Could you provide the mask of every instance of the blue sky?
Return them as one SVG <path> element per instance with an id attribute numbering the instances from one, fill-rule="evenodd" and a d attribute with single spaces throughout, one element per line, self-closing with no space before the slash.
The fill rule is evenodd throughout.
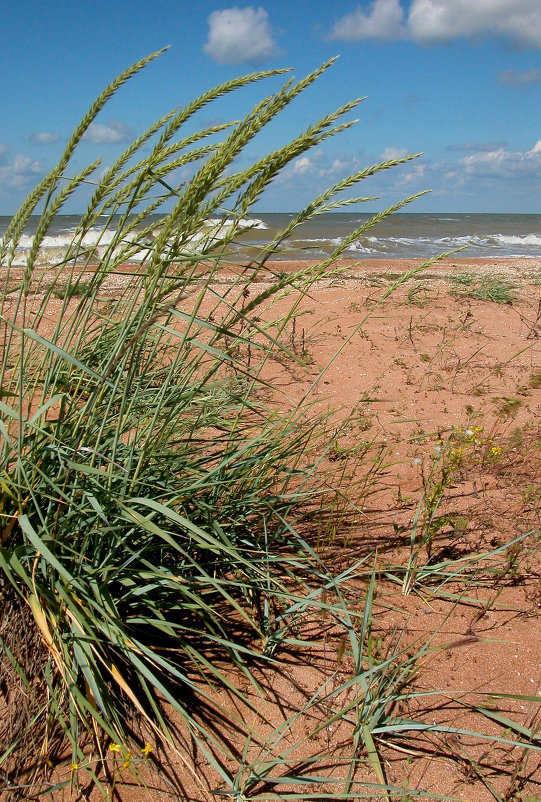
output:
<path id="1" fill-rule="evenodd" d="M 0 120 L 0 214 L 12 214 L 39 179 L 53 167 L 74 127 L 104 86 L 130 63 L 168 44 L 171 49 L 125 86 L 99 116 L 77 153 L 73 171 L 98 156 L 109 166 L 127 143 L 166 111 L 186 103 L 215 84 L 251 70 L 290 66 L 299 78 L 335 54 L 341 57 L 282 117 L 252 143 L 244 158 L 255 158 L 280 145 L 327 112 L 355 97 L 366 97 L 354 114 L 358 124 L 290 165 L 259 204 L 259 211 L 292 211 L 348 173 L 383 159 L 423 151 L 423 158 L 364 182 L 361 194 L 381 197 L 366 207 L 374 210 L 426 188 L 432 192 L 409 207 L 409 211 L 541 213 L 541 0 L 380 0 L 331 4 L 322 0 L 276 0 L 250 4 L 208 1 L 88 0 L 3 0 L 1 61 L 3 110 Z M 259 99 L 278 88 L 284 79 L 275 77 L 207 107 L 199 118 L 200 125 L 240 117 Z"/>

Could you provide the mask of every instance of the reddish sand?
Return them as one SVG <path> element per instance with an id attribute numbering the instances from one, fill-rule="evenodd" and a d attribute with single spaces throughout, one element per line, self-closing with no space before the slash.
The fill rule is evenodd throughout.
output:
<path id="1" fill-rule="evenodd" d="M 349 276 L 316 285 L 303 300 L 286 340 L 299 359 L 273 361 L 268 378 L 295 402 L 308 392 L 316 410 L 338 409 L 336 422 L 350 418 L 327 465 L 334 479 L 344 470 L 360 510 L 320 532 L 319 552 L 337 573 L 365 558 L 364 572 L 376 565 L 379 572 L 374 610 L 372 647 L 382 661 L 401 632 L 399 663 L 428 643 L 439 648 L 422 658 L 393 715 L 495 735 L 505 730 L 473 709 L 482 704 L 527 728 L 539 728 L 541 661 L 539 524 L 541 508 L 541 260 L 452 260 L 431 266 L 378 303 L 396 275 L 414 264 L 380 261 L 356 265 Z M 405 789 L 476 802 L 541 799 L 540 754 L 474 735 L 412 732 L 399 737 L 377 735 L 375 742 L 387 782 Z M 309 621 L 315 645 L 309 653 L 284 653 L 282 671 L 260 670 L 263 700 L 241 683 L 260 713 L 239 709 L 242 718 L 267 734 L 308 699 L 325 677 L 337 671 L 331 687 L 349 678 L 353 664 L 352 653 L 323 618 Z M 169 780 L 145 771 L 148 791 L 125 772 L 115 792 L 121 800 L 215 799 L 212 789 L 226 788 L 200 758 L 196 766 L 197 782 L 183 764 L 192 759 L 187 749 L 181 760 L 172 750 L 158 753 L 171 772 Z M 410 552 L 411 534 L 419 503 L 425 510 L 441 477 L 441 454 L 449 468 L 429 547 L 422 548 L 407 593 L 401 584 Z M 468 287 L 448 278 L 465 272 L 520 283 L 513 304 L 500 304 L 467 296 Z M 330 762 L 351 753 L 346 726 L 337 721 L 291 753 L 294 760 L 318 753 L 328 755 Z M 445 585 L 427 576 L 429 566 L 492 551 L 531 531 L 519 544 L 469 568 L 465 579 L 450 577 Z M 296 725 L 279 750 L 300 740 L 328 710 L 323 702 Z M 366 580 L 350 582 L 350 597 L 357 609 L 363 611 Z M 378 779 L 361 749 L 358 776 L 373 784 Z M 244 740 L 237 732 L 221 730 L 242 751 Z M 486 698 L 495 693 L 523 694 L 520 700 Z M 440 691 L 437 696 L 407 696 L 407 692 Z M 274 789 L 261 787 L 261 799 L 270 798 Z M 380 453 L 379 469 L 365 476 Z M 323 366 L 328 366 L 316 386 L 310 389 Z M 353 698 L 350 690 L 339 701 L 345 705 Z M 311 799 L 320 799 L 321 786 L 316 786 Z M 50 779 L 61 779 L 60 767 Z"/>

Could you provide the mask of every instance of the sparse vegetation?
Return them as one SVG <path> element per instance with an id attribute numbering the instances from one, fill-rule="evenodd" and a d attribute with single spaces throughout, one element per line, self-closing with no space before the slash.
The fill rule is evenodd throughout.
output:
<path id="1" fill-rule="evenodd" d="M 506 397 L 508 398 L 496 399 L 493 400 L 496 405 L 498 415 L 503 418 L 511 418 L 515 416 L 523 403 L 522 399 L 514 397 Z"/>
<path id="2" fill-rule="evenodd" d="M 423 306 L 430 301 L 433 296 L 433 293 L 427 281 L 415 281 L 408 290 L 407 297 L 407 303 L 412 305 Z"/>
<path id="3" fill-rule="evenodd" d="M 537 389 L 541 388 L 541 370 L 536 370 L 530 373 L 528 386 L 533 389 Z"/>
<path id="4" fill-rule="evenodd" d="M 89 281 L 78 278 L 71 282 L 65 286 L 62 286 L 56 282 L 51 295 L 56 298 L 68 300 L 77 296 L 84 296 L 90 285 Z"/>
<path id="5" fill-rule="evenodd" d="M 472 274 L 454 274 L 449 279 L 452 286 L 452 294 L 464 297 L 468 297 L 485 301 L 490 301 L 499 304 L 513 304 L 518 298 L 517 293 L 518 285 L 507 280 L 488 276 L 484 276 L 478 277 Z"/>

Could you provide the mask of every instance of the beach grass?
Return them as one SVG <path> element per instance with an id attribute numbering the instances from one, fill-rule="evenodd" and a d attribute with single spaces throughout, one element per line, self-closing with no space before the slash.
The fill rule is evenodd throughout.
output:
<path id="1" fill-rule="evenodd" d="M 99 182 L 60 265 L 48 271 L 47 281 L 35 270 L 40 242 L 65 202 L 97 169 L 94 163 L 67 181 L 65 171 L 85 131 L 111 95 L 151 59 L 145 59 L 118 78 L 97 100 L 72 137 L 57 167 L 43 180 L 14 217 L 0 246 L 5 290 L 2 301 L 4 344 L 2 368 L 2 574 L 19 619 L 40 633 L 47 657 L 41 667 L 49 701 L 33 726 L 42 730 L 45 760 L 52 732 L 69 738 L 73 765 L 85 764 L 82 742 L 98 730 L 113 743 L 128 744 L 130 708 L 168 738 L 160 702 L 169 702 L 208 757 L 212 736 L 196 718 L 197 705 L 210 704 L 207 683 L 232 684 L 208 654 L 217 651 L 255 684 L 248 665 L 253 660 L 268 660 L 282 637 L 278 624 L 312 575 L 322 581 L 326 571 L 295 528 L 310 500 L 333 494 L 316 476 L 328 443 L 317 448 L 323 421 L 300 405 L 283 417 L 259 399 L 265 365 L 273 354 L 299 360 L 281 340 L 298 298 L 315 280 L 333 273 L 341 249 L 323 263 L 277 278 L 265 265 L 298 226 L 318 213 L 353 202 L 336 196 L 371 174 L 394 165 L 394 160 L 351 176 L 313 200 L 237 278 L 221 290 L 215 286 L 249 209 L 275 175 L 298 155 L 351 125 L 345 120 L 355 101 L 324 117 L 295 140 L 240 172 L 234 161 L 256 134 L 331 65 L 327 64 L 299 82 L 288 81 L 283 88 L 254 107 L 244 120 L 185 135 L 182 128 L 195 112 L 214 99 L 277 73 L 259 73 L 226 83 L 160 121 L 132 143 Z M 12 292 L 13 256 L 30 215 L 38 213 L 40 219 L 20 285 Z M 96 264 L 95 250 L 83 246 L 84 235 L 97 221 L 120 215 L 114 238 Z M 141 249 L 147 254 L 106 308 L 99 300 L 108 281 Z M 259 323 L 261 311 L 282 293 L 292 293 L 291 309 L 284 319 Z M 175 186 L 175 170 L 190 163 L 197 165 L 185 186 Z M 53 329 L 46 326 L 46 311 L 54 297 L 61 303 Z M 144 225 L 147 216 L 170 205 L 159 224 Z M 229 225 L 206 226 L 212 215 L 220 215 Z M 269 284 L 253 291 L 254 280 L 264 277 Z M 82 281 L 77 272 L 91 267 L 91 277 Z M 27 675 L 14 655 L 14 671 Z M 136 156 L 145 147 L 151 155 Z"/>

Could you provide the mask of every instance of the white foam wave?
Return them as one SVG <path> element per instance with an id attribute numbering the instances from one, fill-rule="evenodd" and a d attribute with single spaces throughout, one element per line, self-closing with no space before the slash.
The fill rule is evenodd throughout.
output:
<path id="1" fill-rule="evenodd" d="M 324 243 L 334 245 L 336 246 L 341 244 L 344 238 L 340 237 L 332 238 L 323 237 L 319 238 L 305 238 L 301 239 L 291 240 L 291 245 L 304 245 L 314 243 Z"/>
<path id="2" fill-rule="evenodd" d="M 257 218 L 242 218 L 234 224 L 243 229 L 252 229 L 267 230 L 268 226 L 261 220 Z M 206 227 L 213 227 L 225 231 L 230 230 L 235 222 L 229 219 L 217 218 L 210 218 L 206 223 Z"/>
<path id="3" fill-rule="evenodd" d="M 90 248 L 97 245 L 106 246 L 111 244 L 115 235 L 115 231 L 104 229 L 92 228 L 82 238 L 81 245 L 85 248 Z M 54 236 L 45 236 L 40 244 L 40 250 L 57 249 L 68 248 L 73 241 L 73 232 Z M 34 243 L 34 236 L 22 235 L 18 245 L 18 250 L 29 251 Z M 137 236 L 133 233 L 129 239 L 134 240 Z"/>
<path id="4" fill-rule="evenodd" d="M 463 245 L 471 245 L 475 247 L 490 247 L 507 248 L 511 246 L 519 247 L 524 249 L 541 247 L 541 235 L 532 233 L 524 235 L 514 235 L 492 234 L 450 237 L 441 238 L 434 241 L 439 244 L 450 245 L 453 247 L 459 247 Z"/>
<path id="5" fill-rule="evenodd" d="M 412 238 L 406 237 L 389 237 L 385 238 L 369 237 L 353 246 L 362 249 L 365 242 L 370 242 L 382 249 L 390 248 L 427 247 L 443 248 L 445 250 L 467 246 L 480 247 L 497 247 L 506 248 L 513 246 L 526 249 L 531 248 L 541 248 L 541 236 L 532 233 L 527 235 L 510 235 L 492 234 L 480 236 L 474 235 L 460 235 L 435 238 L 425 237 Z"/>
<path id="6" fill-rule="evenodd" d="M 477 235 L 474 230 L 475 220 L 462 221 L 458 229 L 442 227 L 429 229 L 433 235 L 429 236 L 414 222 L 410 228 L 402 226 L 394 231 L 376 230 L 349 244 L 344 253 L 352 256 L 389 257 L 434 255 L 467 246 L 478 250 L 482 256 L 541 256 L 541 233 L 534 230 L 536 223 L 523 226 L 515 234 L 511 223 L 506 233 L 498 232 L 498 225 L 484 227 L 481 223 Z M 273 221 L 268 224 L 255 216 L 236 220 L 226 217 L 210 217 L 202 227 L 188 239 L 182 241 L 182 250 L 193 255 L 209 253 L 221 239 L 231 236 L 233 225 L 236 230 L 247 234 L 229 246 L 235 251 L 255 245 L 260 247 L 274 235 Z M 132 262 L 140 262 L 147 258 L 152 241 L 161 231 L 160 222 L 145 242 L 140 242 L 141 233 L 133 230 L 118 243 L 115 228 L 106 228 L 105 220 L 102 227 L 98 224 L 89 230 L 77 244 L 80 261 L 89 256 L 99 261 L 107 251 Z M 288 242 L 289 259 L 295 250 L 308 257 L 327 254 L 345 242 L 344 229 L 337 228 L 327 223 L 323 228 L 308 230 L 306 238 L 299 233 L 295 239 Z M 45 265 L 62 264 L 68 250 L 73 245 L 76 226 L 71 227 L 70 222 L 47 235 L 40 244 L 38 263 Z M 14 265 L 24 265 L 34 242 L 33 235 L 23 234 L 18 245 Z M 180 243 L 177 235 L 170 243 L 176 250 Z M 454 219 L 434 216 L 434 220 Z M 259 232 L 250 237 L 250 231 Z M 269 234 L 261 233 L 269 229 Z"/>
<path id="7" fill-rule="evenodd" d="M 461 235 L 433 237 L 421 236 L 416 237 L 390 236 L 385 237 L 372 235 L 363 237 L 348 246 L 347 252 L 366 254 L 375 254 L 393 256 L 399 254 L 441 252 L 457 249 L 469 246 L 476 248 L 490 248 L 495 250 L 504 249 L 508 252 L 511 247 L 522 248 L 523 252 L 533 248 L 541 249 L 541 236 L 533 233 L 525 235 L 486 234 L 481 236 L 475 235 Z M 340 245 L 345 241 L 343 237 L 330 238 L 321 237 L 295 240 L 292 245 L 321 245 L 331 247 Z"/>
<path id="8" fill-rule="evenodd" d="M 257 218 L 247 218 L 235 222 L 222 218 L 208 219 L 202 230 L 193 235 L 185 245 L 186 251 L 211 248 L 213 243 L 228 234 L 234 224 L 242 230 L 258 229 L 263 230 L 268 228 L 263 221 Z M 39 245 L 38 263 L 44 265 L 57 265 L 65 258 L 67 249 L 74 244 L 75 229 L 58 234 L 45 236 Z M 82 259 L 84 252 L 94 251 L 96 257 L 100 259 L 115 240 L 117 233 L 114 229 L 93 227 L 76 244 Z M 23 266 L 34 243 L 34 235 L 23 234 L 19 240 L 13 265 Z M 133 231 L 123 237 L 121 242 L 114 249 L 113 257 L 132 245 L 136 248 L 139 236 L 138 231 Z M 129 261 L 140 262 L 148 256 L 148 250 L 144 248 L 134 250 L 129 253 Z M 155 238 L 159 233 L 159 228 L 152 232 Z"/>
<path id="9" fill-rule="evenodd" d="M 504 236 L 499 234 L 496 238 L 501 240 L 505 245 L 516 245 L 524 247 L 541 247 L 541 235 L 531 233 L 523 236 L 513 235 Z"/>

